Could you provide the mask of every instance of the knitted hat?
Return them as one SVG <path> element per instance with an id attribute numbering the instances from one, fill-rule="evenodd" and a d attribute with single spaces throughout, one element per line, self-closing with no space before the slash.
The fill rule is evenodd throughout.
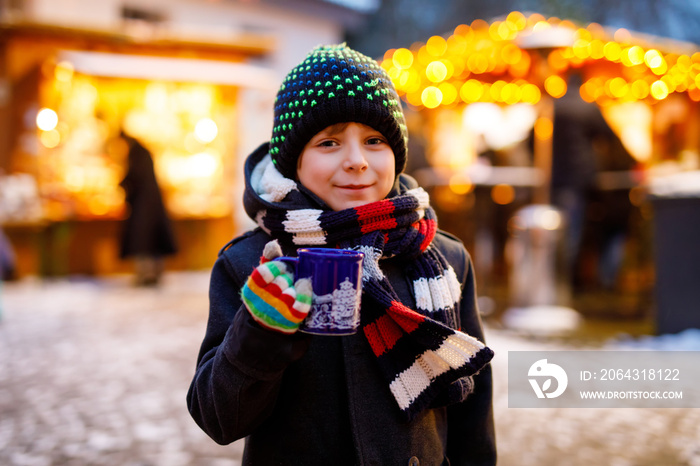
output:
<path id="1" fill-rule="evenodd" d="M 380 132 L 387 140 L 395 155 L 396 175 L 405 168 L 407 147 L 407 131 L 404 117 L 397 93 L 389 77 L 376 61 L 349 48 L 344 44 L 336 45 L 318 46 L 309 53 L 304 61 L 292 70 L 282 83 L 275 102 L 274 124 L 270 146 L 270 154 L 279 171 L 285 176 L 292 179 L 296 178 L 297 160 L 308 141 L 319 132 L 331 125 L 346 122 L 362 123 Z"/>

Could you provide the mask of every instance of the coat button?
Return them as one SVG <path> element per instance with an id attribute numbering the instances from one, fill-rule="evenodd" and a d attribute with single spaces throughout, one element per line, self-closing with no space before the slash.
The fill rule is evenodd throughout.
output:
<path id="1" fill-rule="evenodd" d="M 418 458 L 415 456 L 414 456 L 409 459 L 408 466 L 420 466 L 420 462 Z"/>

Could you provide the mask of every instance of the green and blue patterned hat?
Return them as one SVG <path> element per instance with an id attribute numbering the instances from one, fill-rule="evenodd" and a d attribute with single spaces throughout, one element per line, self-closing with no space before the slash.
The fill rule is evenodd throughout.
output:
<path id="1" fill-rule="evenodd" d="M 396 175 L 405 168 L 407 149 L 407 128 L 398 95 L 388 75 L 375 60 L 349 48 L 344 44 L 315 47 L 307 56 L 304 61 L 292 70 L 282 83 L 275 102 L 273 134 L 270 143 L 270 154 L 279 171 L 285 176 L 292 179 L 296 178 L 297 160 L 307 142 L 320 131 L 334 124 L 348 122 L 363 123 L 382 133 L 387 139 L 395 155 Z"/>

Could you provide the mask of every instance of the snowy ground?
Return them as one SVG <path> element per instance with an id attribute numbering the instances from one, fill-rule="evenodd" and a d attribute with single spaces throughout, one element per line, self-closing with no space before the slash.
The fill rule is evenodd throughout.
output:
<path id="1" fill-rule="evenodd" d="M 170 273 L 160 289 L 138 289 L 130 287 L 127 276 L 98 280 L 24 281 L 5 284 L 2 290 L 2 317 L 0 321 L 0 465 L 33 465 L 232 466 L 240 464 L 241 444 L 219 447 L 201 432 L 186 412 L 185 396 L 206 322 L 208 273 Z M 577 349 L 566 340 L 529 339 L 492 327 L 487 331 L 488 344 L 498 352 L 494 360 L 496 424 L 501 465 L 635 465 L 700 465 L 700 409 L 509 409 L 507 405 L 507 350 Z M 669 338 L 621 342 L 627 345 L 673 345 Z M 700 340 L 699 335 L 690 333 L 683 336 L 690 349 Z"/>

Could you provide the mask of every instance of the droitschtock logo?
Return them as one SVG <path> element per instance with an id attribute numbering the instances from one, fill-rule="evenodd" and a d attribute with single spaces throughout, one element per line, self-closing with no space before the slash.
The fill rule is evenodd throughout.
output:
<path id="1" fill-rule="evenodd" d="M 565 390 L 568 384 L 568 378 L 566 373 L 563 368 L 556 364 L 548 363 L 546 359 L 540 359 L 531 366 L 528 372 L 528 377 L 536 377 L 528 379 L 538 398 L 555 398 L 561 395 Z M 552 383 L 552 379 L 556 379 L 557 383 L 556 390 L 550 391 Z M 541 386 L 536 378 L 546 378 L 543 382 Z"/>

